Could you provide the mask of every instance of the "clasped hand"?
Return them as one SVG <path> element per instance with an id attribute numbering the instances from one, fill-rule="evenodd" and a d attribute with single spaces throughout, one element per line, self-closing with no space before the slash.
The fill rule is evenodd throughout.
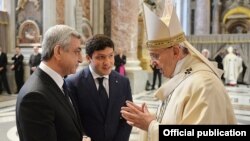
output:
<path id="1" fill-rule="evenodd" d="M 151 115 L 145 103 L 143 103 L 141 107 L 137 105 L 130 101 L 126 101 L 126 106 L 122 107 L 121 110 L 122 117 L 127 120 L 127 122 L 129 125 L 137 127 L 143 130 L 147 131 L 149 126 L 151 122 L 152 121 L 156 119 L 154 115 Z"/>
<path id="2" fill-rule="evenodd" d="M 82 141 L 91 141 L 91 138 L 87 136 L 83 136 Z"/>

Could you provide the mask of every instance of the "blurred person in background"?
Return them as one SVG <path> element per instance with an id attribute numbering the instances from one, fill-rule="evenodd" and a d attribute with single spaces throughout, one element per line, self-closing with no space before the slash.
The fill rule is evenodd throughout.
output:
<path id="1" fill-rule="evenodd" d="M 2 93 L 3 89 L 4 88 L 8 94 L 12 94 L 11 93 L 8 82 L 6 74 L 8 61 L 7 62 L 7 57 L 6 52 L 5 54 L 2 50 L 2 48 L 0 45 L 0 94 Z"/>
<path id="2" fill-rule="evenodd" d="M 14 70 L 15 72 L 15 80 L 17 88 L 16 92 L 15 92 L 17 95 L 24 83 L 24 66 L 23 61 L 24 57 L 21 52 L 21 48 L 20 47 L 16 47 L 15 49 L 15 53 L 16 52 L 12 58 L 13 62 L 14 61 L 13 65 L 11 65 L 11 70 Z"/>
<path id="3" fill-rule="evenodd" d="M 39 65 L 41 61 L 41 53 L 39 53 L 39 47 L 38 46 L 34 46 L 33 48 L 33 52 L 30 57 L 29 60 L 30 74 L 32 74 L 36 69 Z"/>

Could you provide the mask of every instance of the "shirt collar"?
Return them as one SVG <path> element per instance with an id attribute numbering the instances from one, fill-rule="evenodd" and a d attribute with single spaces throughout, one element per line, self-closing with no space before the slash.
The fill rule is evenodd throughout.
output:
<path id="1" fill-rule="evenodd" d="M 60 88 L 62 88 L 62 86 L 64 82 L 62 77 L 60 76 L 62 75 L 60 75 L 55 71 L 48 66 L 43 62 L 41 62 L 39 66 L 40 70 L 41 69 L 51 77 L 56 83 L 59 87 Z"/>

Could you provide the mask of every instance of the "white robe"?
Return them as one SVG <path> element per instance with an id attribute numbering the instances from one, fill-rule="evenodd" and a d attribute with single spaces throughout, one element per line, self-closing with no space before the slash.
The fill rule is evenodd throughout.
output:
<path id="1" fill-rule="evenodd" d="M 163 119 L 159 122 L 155 120 L 150 123 L 148 131 L 141 134 L 141 140 L 155 141 L 159 140 L 159 124 L 220 124 L 236 124 L 236 120 L 235 116 L 230 99 L 220 79 L 203 63 L 198 59 L 189 55 L 177 64 L 174 77 L 164 84 L 156 93 L 156 97 L 163 101 L 165 100 L 168 101 L 166 108 L 162 111 L 162 118 L 158 118 L 161 113 L 161 105 L 159 108 L 157 113 L 158 119 Z"/>
<path id="2" fill-rule="evenodd" d="M 242 59 L 234 54 L 232 53 L 228 53 L 230 54 L 227 54 L 223 60 L 224 71 L 224 75 L 226 84 L 233 84 L 233 85 L 237 84 L 237 80 L 239 75 L 242 71 L 243 70 L 242 63 Z"/>

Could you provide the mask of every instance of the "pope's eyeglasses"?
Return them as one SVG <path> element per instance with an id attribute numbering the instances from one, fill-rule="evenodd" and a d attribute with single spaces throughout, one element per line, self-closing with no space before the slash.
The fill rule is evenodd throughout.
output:
<path id="1" fill-rule="evenodd" d="M 152 61 L 156 61 L 159 60 L 161 54 L 170 48 L 166 48 L 160 52 L 156 53 L 152 53 L 148 54 L 150 55 Z"/>

